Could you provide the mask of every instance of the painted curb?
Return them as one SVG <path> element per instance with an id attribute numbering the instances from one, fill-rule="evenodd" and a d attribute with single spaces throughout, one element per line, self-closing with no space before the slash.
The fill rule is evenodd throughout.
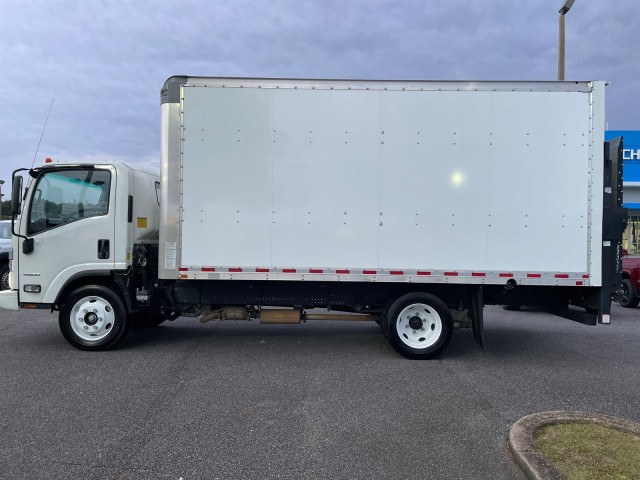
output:
<path id="1" fill-rule="evenodd" d="M 510 431 L 508 441 L 509 448 L 516 463 L 528 478 L 534 480 L 562 480 L 563 478 L 548 460 L 533 444 L 533 435 L 538 429 L 547 425 L 562 423 L 594 423 L 617 430 L 634 434 L 640 437 L 640 424 L 610 416 L 586 412 L 566 411 L 552 411 L 529 415 L 522 418 L 513 425 Z"/>

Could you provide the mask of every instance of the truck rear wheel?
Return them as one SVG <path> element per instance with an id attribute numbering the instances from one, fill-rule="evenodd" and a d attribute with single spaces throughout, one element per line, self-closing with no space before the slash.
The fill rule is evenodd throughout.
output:
<path id="1" fill-rule="evenodd" d="M 446 304 L 436 296 L 426 293 L 409 293 L 393 301 L 388 310 L 386 316 L 388 338 L 393 347 L 404 356 L 414 359 L 426 359 L 434 356 L 441 352 L 447 345 L 451 337 L 453 326 L 452 314 Z"/>
<path id="2" fill-rule="evenodd" d="M 622 284 L 622 293 L 619 297 L 619 302 L 622 307 L 631 308 L 637 307 L 640 302 L 640 298 L 634 287 L 634 286 L 630 279 L 623 279 Z"/>
<path id="3" fill-rule="evenodd" d="M 78 288 L 69 295 L 59 314 L 59 326 L 64 337 L 70 344 L 79 349 L 86 350 L 105 350 L 112 347 L 124 337 L 128 330 L 128 317 L 123 302 L 117 294 L 107 287 L 95 285 Z"/>

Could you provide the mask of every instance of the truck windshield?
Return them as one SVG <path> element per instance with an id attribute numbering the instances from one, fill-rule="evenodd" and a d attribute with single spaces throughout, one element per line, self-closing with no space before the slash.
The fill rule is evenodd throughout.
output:
<path id="1" fill-rule="evenodd" d="M 80 220 L 84 218 L 106 215 L 108 211 L 110 183 L 111 175 L 107 170 L 65 170 L 46 173 L 39 177 L 32 198 L 29 214 L 28 234 L 32 235 L 61 225 Z"/>

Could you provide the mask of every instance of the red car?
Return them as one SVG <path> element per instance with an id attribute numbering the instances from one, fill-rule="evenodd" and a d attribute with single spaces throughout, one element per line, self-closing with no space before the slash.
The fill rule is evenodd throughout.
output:
<path id="1" fill-rule="evenodd" d="M 640 302 L 640 255 L 634 255 L 632 256 L 623 256 L 622 263 L 622 292 L 618 297 L 618 301 L 622 307 L 633 308 L 637 307 Z"/>

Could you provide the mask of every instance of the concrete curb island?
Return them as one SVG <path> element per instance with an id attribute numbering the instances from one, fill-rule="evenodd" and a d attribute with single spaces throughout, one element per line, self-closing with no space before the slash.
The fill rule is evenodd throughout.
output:
<path id="1" fill-rule="evenodd" d="M 508 441 L 509 448 L 517 464 L 529 479 L 538 480 L 562 480 L 563 478 L 548 460 L 533 444 L 533 436 L 536 430 L 547 425 L 562 423 L 594 423 L 610 428 L 640 436 L 640 424 L 605 415 L 583 412 L 561 411 L 551 411 L 526 416 L 517 421 L 510 430 Z"/>

